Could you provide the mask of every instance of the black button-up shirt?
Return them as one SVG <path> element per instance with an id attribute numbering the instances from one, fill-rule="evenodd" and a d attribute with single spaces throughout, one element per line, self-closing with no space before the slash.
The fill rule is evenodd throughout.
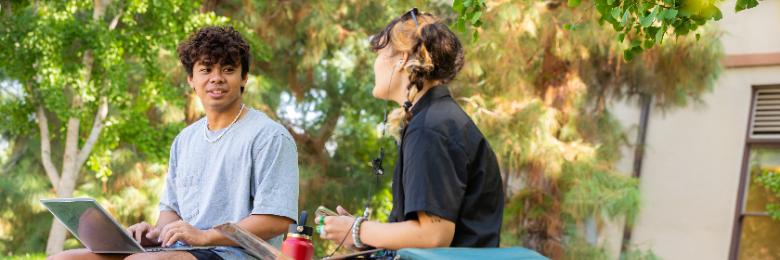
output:
<path id="1" fill-rule="evenodd" d="M 404 130 L 392 184 L 393 207 L 389 220 L 394 223 L 416 218 L 419 211 L 447 219 L 455 223 L 455 231 L 451 247 L 498 247 L 500 230 L 502 222 L 504 192 L 498 164 L 495 155 L 487 141 L 474 123 L 453 99 L 445 85 L 431 88 L 412 108 L 413 118 Z"/>

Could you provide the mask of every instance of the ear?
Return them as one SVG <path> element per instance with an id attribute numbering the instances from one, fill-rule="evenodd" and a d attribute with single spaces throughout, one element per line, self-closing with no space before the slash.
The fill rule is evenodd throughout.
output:
<path id="1" fill-rule="evenodd" d="M 402 57 L 398 64 L 397 68 L 396 68 L 399 72 L 404 70 L 405 66 L 407 63 L 409 59 L 409 54 L 405 52 L 403 54 L 402 52 Z"/>
<path id="2" fill-rule="evenodd" d="M 193 79 L 192 75 L 188 75 L 187 78 L 187 82 L 189 86 L 193 89 L 194 92 L 195 88 L 193 85 Z"/>

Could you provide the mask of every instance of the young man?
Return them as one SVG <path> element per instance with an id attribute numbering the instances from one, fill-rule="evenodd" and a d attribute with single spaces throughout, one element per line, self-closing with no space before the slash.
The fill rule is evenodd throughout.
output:
<path id="1" fill-rule="evenodd" d="M 297 217 L 298 177 L 297 154 L 294 141 L 286 129 L 260 112 L 245 106 L 242 101 L 242 95 L 247 79 L 250 55 L 248 45 L 237 31 L 230 27 L 205 27 L 194 34 L 178 48 L 179 57 L 188 74 L 188 83 L 200 99 L 207 116 L 185 128 L 175 139 L 170 152 L 169 170 L 159 208 L 160 212 L 157 225 L 153 226 L 143 222 L 130 226 L 127 231 L 144 246 L 160 245 L 165 247 L 198 246 L 220 246 L 212 249 L 148 253 L 129 255 L 129 259 L 241 259 L 250 257 L 212 227 L 225 222 L 238 222 L 238 225 L 277 246 L 281 245 L 281 236 Z M 65 252 L 54 257 L 75 256 L 79 259 L 112 257 L 114 256 L 92 254 L 85 250 Z"/>

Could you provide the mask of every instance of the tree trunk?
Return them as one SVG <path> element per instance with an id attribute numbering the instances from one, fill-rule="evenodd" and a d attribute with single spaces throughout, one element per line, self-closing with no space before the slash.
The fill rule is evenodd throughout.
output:
<path id="1" fill-rule="evenodd" d="M 48 255 L 52 255 L 62 251 L 64 246 L 64 242 L 66 238 L 67 232 L 64 227 L 58 220 L 54 219 L 52 224 L 47 242 L 46 253 Z"/>
<path id="2" fill-rule="evenodd" d="M 36 116 L 39 122 L 39 127 L 41 131 L 42 161 L 47 174 L 52 182 L 52 186 L 60 198 L 71 197 L 75 189 L 81 167 L 92 150 L 104 126 L 103 122 L 107 116 L 108 106 L 106 97 L 101 97 L 100 104 L 95 116 L 92 129 L 83 147 L 79 150 L 80 126 L 80 120 L 77 115 L 68 119 L 61 175 L 57 176 L 56 170 L 51 163 L 50 144 L 48 133 L 48 125 L 43 107 L 39 106 Z M 46 254 L 51 255 L 62 252 L 67 233 L 66 229 L 55 219 L 52 224 L 47 242 Z M 90 82 L 94 62 L 92 51 L 86 51 L 83 58 L 83 64 L 86 69 L 84 75 L 84 82 Z M 93 20 L 99 21 L 104 17 L 109 0 L 94 0 Z M 84 107 L 80 96 L 75 95 L 71 102 L 74 109 L 80 109 Z M 109 31 L 114 29 L 119 17 L 118 15 L 110 24 Z"/>
<path id="3" fill-rule="evenodd" d="M 66 142 L 65 152 L 63 158 L 62 174 L 59 181 L 55 186 L 57 191 L 57 197 L 62 198 L 71 197 L 75 188 L 76 180 L 78 176 L 78 170 L 76 167 L 76 161 L 78 153 L 78 137 L 80 120 L 76 118 L 70 118 L 68 122 Z M 65 240 L 67 235 L 65 228 L 58 221 L 54 220 L 51 227 L 46 250 L 47 255 L 55 254 L 63 250 Z"/>

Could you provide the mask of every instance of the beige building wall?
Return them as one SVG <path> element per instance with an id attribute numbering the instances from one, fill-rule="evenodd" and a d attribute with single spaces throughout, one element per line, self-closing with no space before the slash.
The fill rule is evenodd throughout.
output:
<path id="1" fill-rule="evenodd" d="M 728 259 L 730 245 L 751 100 L 752 86 L 780 84 L 780 65 L 765 65 L 756 67 L 725 68 L 716 84 L 713 92 L 704 96 L 703 104 L 666 112 L 652 111 L 648 125 L 647 144 L 640 183 L 643 204 L 633 234 L 632 243 L 652 250 L 663 259 Z M 733 10 L 735 1 L 723 3 L 724 17 L 717 25 L 724 31 L 722 40 L 726 54 L 732 57 L 748 54 L 780 54 L 780 1 L 776 0 L 760 1 L 759 7 L 736 14 Z M 639 113 L 636 104 L 614 104 L 613 110 L 633 136 L 638 123 Z M 606 229 L 606 242 L 614 256 L 618 255 L 622 229 L 613 226 Z M 625 150 L 624 159 L 617 167 L 624 172 L 630 172 L 633 160 L 633 150 Z"/>

